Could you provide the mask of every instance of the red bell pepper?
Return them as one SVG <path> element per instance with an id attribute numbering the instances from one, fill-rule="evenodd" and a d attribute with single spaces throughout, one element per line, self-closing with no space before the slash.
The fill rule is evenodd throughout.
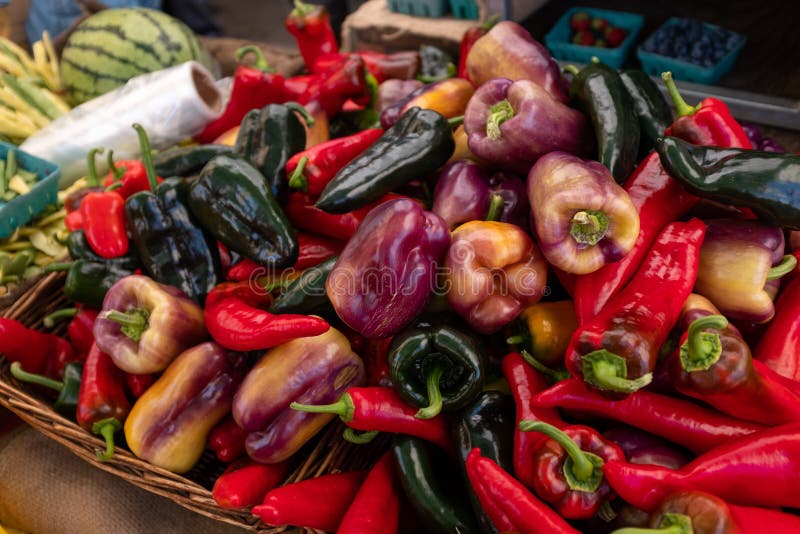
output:
<path id="1" fill-rule="evenodd" d="M 83 218 L 80 209 L 67 213 L 65 220 L 65 225 L 68 230 L 72 232 L 83 229 Z"/>
<path id="2" fill-rule="evenodd" d="M 216 455 L 219 460 L 226 463 L 232 462 L 244 455 L 246 448 L 245 442 L 248 432 L 238 426 L 232 416 L 228 416 L 209 432 L 207 445 Z"/>
<path id="3" fill-rule="evenodd" d="M 290 525 L 327 531 L 336 531 L 368 473 L 364 471 L 352 471 L 321 476 L 286 485 L 272 490 L 265 497 L 263 503 L 253 508 L 252 512 L 268 525 L 275 526 Z"/>
<path id="4" fill-rule="evenodd" d="M 102 461 L 110 460 L 114 454 L 114 434 L 121 429 L 123 422 L 129 413 L 131 408 L 125 392 L 124 374 L 114 364 L 110 357 L 94 344 L 91 348 L 85 362 L 80 388 L 76 418 L 78 424 L 85 429 L 95 434 L 102 436 L 106 443 L 105 451 L 97 450 L 97 457 Z"/>
<path id="5" fill-rule="evenodd" d="M 286 101 L 297 101 L 307 90 L 310 85 L 319 75 L 307 74 L 305 75 L 299 75 L 285 79 L 284 86 L 284 96 Z"/>
<path id="6" fill-rule="evenodd" d="M 547 383 L 542 375 L 534 369 L 517 353 L 510 353 L 502 359 L 502 369 L 504 377 L 508 383 L 515 402 L 516 426 L 513 457 L 515 476 L 524 484 L 529 487 L 533 487 L 537 477 L 533 456 L 535 452 L 546 437 L 542 434 L 519 431 L 519 423 L 523 420 L 540 420 L 561 427 L 566 426 L 555 408 L 540 408 L 532 405 L 531 400 L 535 395 L 547 388 Z"/>
<path id="7" fill-rule="evenodd" d="M 659 351 L 679 317 L 682 306 L 689 295 L 696 279 L 700 249 L 705 231 L 705 224 L 696 218 L 688 222 L 671 223 L 660 234 L 637 273 L 625 289 L 614 298 L 596 317 L 579 327 L 573 335 L 566 353 L 566 365 L 572 376 L 581 377 L 597 389 L 625 394 L 630 394 L 651 382 Z"/>
<path id="8" fill-rule="evenodd" d="M 251 66 L 239 65 L 233 75 L 233 84 L 229 101 L 221 116 L 207 125 L 203 131 L 195 137 L 201 144 L 211 143 L 227 131 L 239 125 L 247 112 L 253 109 L 259 109 L 269 104 L 287 101 L 284 91 L 285 80 L 282 75 L 275 73 L 263 56 L 263 51 L 257 46 L 251 45 L 240 48 L 236 52 L 236 59 L 240 62 L 246 54 L 253 53 L 256 57 L 256 62 Z"/>
<path id="9" fill-rule="evenodd" d="M 150 190 L 150 184 L 147 175 L 145 166 L 143 162 L 138 160 L 127 160 L 116 162 L 113 159 L 113 150 L 109 150 L 108 158 L 108 162 L 110 170 L 105 180 L 104 184 L 107 190 L 113 190 L 125 199 L 141 191 Z M 162 177 L 157 177 L 158 182 L 164 181 Z"/>
<path id="10" fill-rule="evenodd" d="M 311 80 L 304 93 L 299 96 L 297 101 L 309 110 L 312 116 L 315 116 L 315 110 L 320 109 L 329 120 L 339 112 L 347 101 L 351 99 L 358 104 L 367 105 L 370 97 L 366 78 L 367 70 L 364 60 L 356 54 L 344 56 L 340 63 L 336 64 L 328 70 L 320 73 Z"/>
<path id="11" fill-rule="evenodd" d="M 579 534 L 579 531 L 570 526 L 560 515 L 538 499 L 519 482 L 490 459 L 482 456 L 479 448 L 474 448 L 466 458 L 466 470 L 471 485 L 481 505 L 499 532 L 515 532 L 521 534 Z"/>
<path id="12" fill-rule="evenodd" d="M 329 258 L 340 253 L 345 244 L 341 241 L 303 232 L 297 232 L 298 248 L 298 258 L 292 268 L 299 271 L 318 265 Z M 227 278 L 234 281 L 241 281 L 248 280 L 253 276 L 266 275 L 269 271 L 264 267 L 247 258 L 243 258 L 227 271 Z"/>
<path id="13" fill-rule="evenodd" d="M 104 258 L 111 259 L 127 254 L 129 244 L 126 230 L 125 205 L 125 199 L 118 193 L 114 191 L 88 193 L 80 204 L 80 213 L 83 229 L 88 242 L 94 252 Z M 96 148 L 89 151 L 87 158 L 88 176 L 88 184 L 95 184 L 99 183 L 94 162 L 95 154 L 104 152 L 102 148 Z"/>
<path id="14" fill-rule="evenodd" d="M 295 8 L 286 18 L 285 25 L 290 34 L 294 36 L 303 59 L 308 70 L 312 72 L 317 58 L 321 55 L 335 53 L 339 50 L 335 34 L 330 23 L 330 18 L 327 9 L 321 5 L 308 4 L 299 0 L 294 1 Z"/>
<path id="15" fill-rule="evenodd" d="M 319 195 L 328 183 L 342 168 L 368 148 L 385 132 L 379 128 L 373 128 L 348 136 L 324 142 L 309 149 L 298 153 L 289 159 L 286 165 L 286 174 L 289 179 L 289 186 L 315 196 Z"/>
<path id="16" fill-rule="evenodd" d="M 370 471 L 341 522 L 336 534 L 391 534 L 397 532 L 400 507 L 400 492 L 397 477 L 390 452 L 386 452 Z"/>
<path id="17" fill-rule="evenodd" d="M 656 239 L 665 226 L 683 216 L 698 202 L 699 198 L 685 191 L 683 187 L 669 176 L 663 168 L 657 153 L 653 152 L 645 157 L 623 187 L 639 213 L 640 227 L 638 238 L 632 250 L 617 262 L 609 263 L 592 273 L 578 276 L 575 283 L 574 296 L 576 312 L 580 324 L 584 324 L 597 315 L 610 300 L 623 289 L 639 267 Z"/>
<path id="18" fill-rule="evenodd" d="M 58 336 L 26 328 L 22 323 L 16 320 L 7 318 L 0 318 L 0 355 L 11 362 L 19 362 L 24 370 L 30 373 L 43 375 L 52 379 L 60 379 L 63 373 L 63 368 L 67 363 L 80 360 L 75 355 L 72 347 L 67 340 Z"/>
<path id="19" fill-rule="evenodd" d="M 452 450 L 452 444 L 449 435 L 448 419 L 441 414 L 429 419 L 422 419 L 415 417 L 419 409 L 406 403 L 392 387 L 352 387 L 335 403 L 327 405 L 303 405 L 292 402 L 291 408 L 314 413 L 330 413 L 338 415 L 351 429 L 370 432 L 376 431 L 405 434 L 418 437 L 436 444 L 446 450 Z"/>
<path id="20" fill-rule="evenodd" d="M 475 42 L 488 32 L 498 22 L 499 17 L 495 15 L 486 20 L 483 24 L 469 28 L 462 36 L 460 43 L 459 54 L 459 59 L 456 76 L 460 78 L 466 79 L 471 81 L 467 71 L 466 64 L 467 57 L 471 49 Z"/>
<path id="21" fill-rule="evenodd" d="M 572 378 L 559 382 L 531 399 L 532 406 L 544 409 L 559 408 L 603 419 L 621 422 L 646 431 L 683 446 L 696 453 L 703 453 L 732 440 L 765 429 L 763 425 L 740 420 L 685 400 L 658 394 L 645 390 L 640 390 L 620 400 L 612 400 L 592 389 L 580 379 Z"/>
<path id="22" fill-rule="evenodd" d="M 330 325 L 324 320 L 318 317 L 293 314 L 274 315 L 257 307 L 261 305 L 267 305 L 271 300 L 270 292 L 265 291 L 257 292 L 249 281 L 242 282 L 226 282 L 215 287 L 206 298 L 204 314 L 207 329 L 216 342 L 228 349 L 239 351 L 261 350 L 276 346 L 296 338 L 321 335 L 330 329 Z"/>
<path id="23" fill-rule="evenodd" d="M 627 502 L 646 511 L 651 511 L 668 495 L 677 491 L 702 491 L 710 493 L 730 503 L 752 506 L 777 507 L 800 507 L 800 494 L 796 490 L 798 475 L 800 471 L 800 423 L 792 423 L 761 431 L 724 444 L 702 455 L 677 471 L 658 466 L 629 464 L 624 462 L 609 462 L 604 465 L 603 471 L 612 488 Z"/>
<path id="24" fill-rule="evenodd" d="M 776 303 L 776 313 L 769 327 L 760 340 L 754 352 L 755 358 L 780 375 L 800 383 L 800 277 L 796 277 L 781 292 Z"/>
<path id="25" fill-rule="evenodd" d="M 741 125 L 734 119 L 726 105 L 721 101 L 715 98 L 707 98 L 694 107 L 688 105 L 680 94 L 670 72 L 664 72 L 662 76 L 679 117 L 665 130 L 665 135 L 678 137 L 688 142 L 698 145 L 752 149 L 752 144 Z"/>
<path id="26" fill-rule="evenodd" d="M 522 420 L 518 425 L 520 430 L 538 432 L 549 438 L 541 442 L 539 448 L 534 452 L 533 459 L 537 474 L 533 487 L 537 494 L 545 501 L 551 503 L 561 516 L 567 519 L 589 519 L 597 513 L 603 504 L 613 499 L 615 495 L 602 475 L 602 466 L 608 461 L 625 461 L 625 454 L 615 443 L 605 438 L 597 431 L 589 427 L 573 425 L 561 430 L 552 425 L 539 421 Z"/>
<path id="27" fill-rule="evenodd" d="M 271 464 L 260 464 L 249 459 L 245 459 L 230 466 L 217 478 L 212 489 L 212 496 L 217 504 L 224 509 L 235 509 L 248 508 L 262 502 L 269 491 L 279 486 L 284 480 L 289 471 L 289 465 L 287 461 Z"/>
<path id="28" fill-rule="evenodd" d="M 63 318 L 72 318 L 67 328 L 67 335 L 72 346 L 75 350 L 77 359 L 83 361 L 88 353 L 94 341 L 93 330 L 94 323 L 97 318 L 99 311 L 83 307 L 78 308 L 67 308 L 59 310 L 48 315 L 43 320 L 43 324 L 45 328 L 52 328 L 57 321 Z"/>

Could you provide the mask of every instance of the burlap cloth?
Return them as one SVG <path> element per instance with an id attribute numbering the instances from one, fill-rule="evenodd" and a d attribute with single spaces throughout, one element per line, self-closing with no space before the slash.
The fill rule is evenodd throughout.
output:
<path id="1" fill-rule="evenodd" d="M 198 515 L 164 498 L 150 494 L 92 466 L 75 456 L 65 448 L 27 427 L 22 427 L 0 437 L 0 523 L 33 534 L 81 534 L 104 533 L 123 534 L 187 532 L 193 534 L 240 534 L 246 531 Z"/>

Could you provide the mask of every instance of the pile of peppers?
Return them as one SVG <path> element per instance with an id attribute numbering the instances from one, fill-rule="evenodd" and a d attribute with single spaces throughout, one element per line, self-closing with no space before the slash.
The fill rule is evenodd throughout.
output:
<path id="1" fill-rule="evenodd" d="M 598 62 L 561 71 L 546 49 L 517 24 L 506 21 L 465 33 L 457 73 L 441 51 L 343 54 L 339 51 L 324 7 L 298 2 L 286 22 L 309 72 L 289 79 L 271 72 L 256 47 L 238 52 L 257 61 L 236 71 L 230 103 L 222 116 L 196 137 L 200 143 L 151 154 L 146 133 L 139 125 L 142 160 L 114 161 L 104 183 L 95 175 L 93 150 L 87 158 L 90 188 L 71 199 L 70 262 L 48 268 L 67 271 L 64 292 L 76 305 L 45 317 L 44 329 L 69 319 L 66 338 L 0 318 L 0 350 L 18 383 L 52 399 L 55 410 L 97 436 L 98 459 L 111 460 L 119 432 L 131 453 L 165 470 L 189 473 L 207 448 L 226 466 L 211 491 L 220 508 L 249 509 L 266 524 L 351 533 L 429 532 L 434 533 L 800 533 L 800 311 L 799 240 L 800 220 L 800 156 L 756 151 L 724 103 L 712 97 L 692 107 L 683 100 L 668 72 L 663 77 L 677 116 L 651 79 L 639 71 L 619 72 Z M 335 419 L 345 424 L 343 439 L 361 445 L 382 436 L 379 459 L 366 470 L 338 472 L 283 484 L 309 451 L 307 444 Z"/>

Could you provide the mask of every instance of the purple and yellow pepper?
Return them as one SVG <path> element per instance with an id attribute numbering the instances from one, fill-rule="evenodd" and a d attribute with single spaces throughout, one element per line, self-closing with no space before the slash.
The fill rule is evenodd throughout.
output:
<path id="1" fill-rule="evenodd" d="M 552 265 L 568 273 L 583 274 L 594 272 L 608 263 L 620 260 L 634 245 L 638 239 L 640 223 L 637 210 L 624 189 L 615 182 L 608 169 L 598 162 L 586 161 L 564 152 L 551 152 L 538 160 L 528 174 L 528 191 L 532 214 L 532 224 L 543 254 Z"/>
<path id="2" fill-rule="evenodd" d="M 476 90 L 470 82 L 462 78 L 449 78 L 428 84 L 418 88 L 394 104 L 382 110 L 380 117 L 381 128 L 387 129 L 395 124 L 405 112 L 414 107 L 435 110 L 446 118 L 454 118 L 463 115 L 468 102 Z"/>

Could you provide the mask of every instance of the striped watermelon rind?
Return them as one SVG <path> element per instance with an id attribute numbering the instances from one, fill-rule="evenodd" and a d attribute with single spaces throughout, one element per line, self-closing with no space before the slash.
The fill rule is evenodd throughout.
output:
<path id="1" fill-rule="evenodd" d="M 61 61 L 61 77 L 68 99 L 72 105 L 77 105 L 119 87 L 133 77 L 179 64 L 191 60 L 205 61 L 207 57 L 193 32 L 182 22 L 160 11 L 143 8 L 120 8 L 100 11 L 83 21 L 70 36 L 63 51 Z"/>

